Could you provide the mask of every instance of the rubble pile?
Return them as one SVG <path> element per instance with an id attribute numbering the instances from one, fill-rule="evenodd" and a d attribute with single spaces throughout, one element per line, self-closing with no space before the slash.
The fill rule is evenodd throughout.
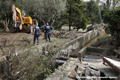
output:
<path id="1" fill-rule="evenodd" d="M 95 30 L 98 30 L 99 32 L 104 31 L 104 30 L 107 25 L 103 23 L 99 23 L 101 24 L 96 24 L 93 26 Z"/>

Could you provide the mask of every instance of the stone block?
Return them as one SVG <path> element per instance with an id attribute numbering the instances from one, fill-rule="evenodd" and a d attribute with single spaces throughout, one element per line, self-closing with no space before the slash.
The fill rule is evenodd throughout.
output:
<path id="1" fill-rule="evenodd" d="M 60 78 L 58 80 L 61 79 L 61 80 L 74 80 L 73 78 L 76 78 L 77 75 L 77 72 L 79 72 L 79 75 L 81 73 L 82 74 L 82 71 L 85 69 L 82 66 L 80 66 L 80 61 L 77 58 L 70 58 L 67 62 L 64 63 L 62 66 L 58 67 L 58 69 L 45 80 L 55 80 L 55 79 L 57 80 L 56 77 Z M 77 67 L 79 65 L 79 67 Z M 59 76 L 59 77 L 58 77 Z"/>
<path id="2" fill-rule="evenodd" d="M 85 47 L 81 49 L 78 53 L 78 57 L 81 62 L 83 57 L 83 56 L 86 52 L 87 51 L 87 47 Z"/>

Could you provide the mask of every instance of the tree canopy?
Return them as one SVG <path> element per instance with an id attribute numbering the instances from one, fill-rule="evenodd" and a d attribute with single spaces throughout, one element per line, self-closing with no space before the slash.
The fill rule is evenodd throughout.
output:
<path id="1" fill-rule="evenodd" d="M 100 23 L 101 21 L 101 12 L 99 7 L 98 2 L 96 2 L 92 0 L 91 1 L 87 3 L 87 18 L 88 16 L 92 24 L 94 24 L 96 21 L 96 23 Z"/>
<path id="2" fill-rule="evenodd" d="M 110 25 L 107 26 L 109 27 L 106 27 L 106 29 L 107 33 L 111 34 L 114 38 L 115 36 L 115 39 L 118 41 L 116 42 L 120 44 L 120 7 L 114 10 L 109 11 L 109 12 L 104 15 L 104 22 Z"/>
<path id="3" fill-rule="evenodd" d="M 61 19 L 62 17 L 61 21 L 63 21 L 63 23 L 60 23 L 61 25 L 66 24 L 70 25 L 69 26 L 69 32 L 71 30 L 71 26 L 75 26 L 73 27 L 77 29 L 77 30 L 81 28 L 85 29 L 85 28 L 87 24 L 88 19 L 86 18 L 84 14 L 85 14 L 86 10 L 86 6 L 84 2 L 81 0 L 67 0 L 67 2 L 66 7 L 67 7 L 66 11 L 62 14 Z M 58 20 L 60 21 L 60 19 Z"/>
<path id="4" fill-rule="evenodd" d="M 120 0 L 106 0 L 106 3 L 103 2 L 99 0 L 93 1 L 95 0 L 90 0 L 89 2 L 85 2 L 81 0 L 1 0 L 0 3 L 0 23 L 4 24 L 4 30 L 8 31 L 8 25 L 12 23 L 12 4 L 15 4 L 16 7 L 20 8 L 21 12 L 25 12 L 26 14 L 26 16 L 30 16 L 34 19 L 37 19 L 41 26 L 42 25 L 47 23 L 45 22 L 50 22 L 51 26 L 55 21 L 55 24 L 56 28 L 60 29 L 62 25 L 67 24 L 69 25 L 69 30 L 71 30 L 71 26 L 75 26 L 73 27 L 77 29 L 77 30 L 81 28 L 85 29 L 88 22 L 94 24 L 95 22 L 98 23 L 102 22 L 102 18 L 105 13 L 112 9 L 115 10 L 115 8 L 119 6 Z M 101 18 L 101 14 L 102 12 L 102 16 Z"/>
<path id="5" fill-rule="evenodd" d="M 0 0 L 0 22 L 3 23 L 4 27 L 4 30 L 8 31 L 9 30 L 8 27 L 7 27 L 10 22 L 10 21 L 12 17 L 12 8 L 11 10 L 12 1 L 10 0 Z"/>
<path id="6" fill-rule="evenodd" d="M 13 0 L 4 0 L 0 1 L 0 10 L 1 10 L 0 14 L 1 12 L 0 17 L 1 23 L 4 23 L 5 29 L 6 30 L 8 29 L 8 25 L 12 18 L 12 4 L 15 4 L 16 7 L 20 8 L 20 9 L 22 13 L 24 9 L 24 12 L 25 10 L 26 16 L 30 16 L 34 19 L 36 19 L 40 22 L 44 22 L 44 24 L 47 22 L 53 23 L 61 14 L 62 13 L 65 11 L 66 7 L 66 0 L 17 0 L 19 1 Z"/>
<path id="7" fill-rule="evenodd" d="M 31 0 L 24 0 L 23 2 L 24 8 L 23 8 L 26 12 L 26 13 L 32 17 L 37 19 L 38 21 L 42 21 L 41 20 L 45 23 L 48 22 L 52 22 L 59 17 L 64 10 L 65 10 L 66 0 L 33 0 L 35 1 Z"/>

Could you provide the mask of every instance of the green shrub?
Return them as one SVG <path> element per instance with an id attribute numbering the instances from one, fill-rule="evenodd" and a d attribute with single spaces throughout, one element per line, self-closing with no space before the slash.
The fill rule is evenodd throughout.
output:
<path id="1" fill-rule="evenodd" d="M 118 8 L 117 8 L 114 10 L 112 10 L 107 13 L 106 12 L 103 18 L 105 23 L 109 24 L 107 28 L 106 26 L 106 31 L 107 33 L 112 35 L 116 41 L 116 42 L 119 47 L 120 43 L 120 7 Z"/>
<path id="2" fill-rule="evenodd" d="M 31 53 L 30 51 L 23 54 L 20 54 L 16 56 L 15 54 L 6 55 L 6 59 L 2 61 L 1 65 L 0 66 L 0 74 L 3 80 L 19 80 L 17 79 L 24 80 L 41 80 L 45 79 L 49 75 L 54 72 L 55 68 L 55 61 L 53 57 L 53 56 L 48 55 L 46 56 L 41 54 L 35 55 L 38 53 Z"/>
<path id="3" fill-rule="evenodd" d="M 3 30 L 4 26 L 3 23 L 0 23 L 0 28 L 2 28 Z"/>
<path id="4" fill-rule="evenodd" d="M 105 48 L 110 44 L 111 38 L 112 37 L 103 37 L 99 38 L 94 44 L 91 45 L 94 47 L 100 47 Z"/>

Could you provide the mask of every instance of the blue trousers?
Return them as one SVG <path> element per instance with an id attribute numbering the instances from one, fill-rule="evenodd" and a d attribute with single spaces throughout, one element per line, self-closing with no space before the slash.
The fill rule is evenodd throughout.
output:
<path id="1" fill-rule="evenodd" d="M 39 35 L 38 34 L 34 34 L 34 38 L 33 42 L 34 46 L 37 38 L 37 44 L 39 44 Z"/>
<path id="2" fill-rule="evenodd" d="M 50 34 L 50 32 L 46 32 L 45 34 L 45 38 L 47 42 L 48 40 L 51 41 Z"/>

